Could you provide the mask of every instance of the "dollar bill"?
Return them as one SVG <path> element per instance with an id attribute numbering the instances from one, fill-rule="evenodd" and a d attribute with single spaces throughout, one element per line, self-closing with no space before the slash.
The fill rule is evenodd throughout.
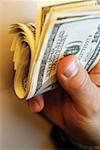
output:
<path id="1" fill-rule="evenodd" d="M 66 1 L 66 3 L 64 2 L 60 4 L 59 3 L 57 4 L 50 4 L 52 5 L 42 7 L 42 11 L 41 15 L 42 13 L 41 20 L 41 30 L 42 32 L 43 25 L 44 25 L 47 14 L 49 13 L 51 9 L 55 9 L 59 7 L 60 8 L 64 7 L 62 6 L 66 7 L 67 10 L 70 5 L 70 9 L 71 8 L 75 7 L 73 8 L 80 6 L 80 8 L 82 3 L 82 6 L 86 5 L 84 6 L 91 5 L 96 5 L 98 3 L 97 0 L 91 0 L 93 1 L 89 0 L 74 0 L 76 1 L 72 0 L 74 1 Z"/>
<path id="2" fill-rule="evenodd" d="M 84 68 L 88 71 L 100 60 L 100 15 L 93 15 L 91 16 L 87 16 L 82 18 L 72 19 L 66 19 L 62 21 L 59 21 L 53 24 L 48 31 L 45 37 L 38 60 L 35 67 L 32 79 L 31 85 L 30 92 L 27 98 L 32 97 L 30 96 L 41 94 L 41 93 L 52 89 L 56 87 L 56 79 L 55 75 L 56 75 L 57 62 L 62 58 L 68 55 L 69 55 L 73 54 L 77 56 Z M 34 76 L 35 78 L 35 90 L 33 90 L 34 82 Z"/>
<path id="3" fill-rule="evenodd" d="M 41 1 L 41 2 L 39 1 L 37 5 L 38 7 L 37 6 L 38 10 L 38 13 L 36 21 L 36 27 L 37 25 L 36 32 L 36 40 L 37 42 L 40 36 L 45 23 L 46 18 L 49 17 L 50 17 L 52 11 L 64 9 L 69 10 L 69 9 L 72 10 L 76 8 L 76 7 L 79 8 L 86 6 L 94 6 L 98 4 L 98 1 L 96 0 L 59 0 L 57 1 L 53 0 L 50 0 L 46 1 Z M 38 45 L 38 42 L 37 43 Z"/>

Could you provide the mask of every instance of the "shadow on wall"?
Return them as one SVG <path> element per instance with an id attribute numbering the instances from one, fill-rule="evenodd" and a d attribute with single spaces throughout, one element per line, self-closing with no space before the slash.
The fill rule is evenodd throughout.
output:
<path id="1" fill-rule="evenodd" d="M 13 75 L 14 77 L 13 64 L 12 60 L 13 56 L 13 52 L 12 54 L 10 50 L 11 40 L 10 40 L 11 38 L 9 34 L 9 31 L 5 32 L 6 31 L 2 32 L 2 34 L 0 33 L 1 34 L 2 42 L 2 48 L 0 52 L 1 62 L 0 60 L 1 69 L 1 73 L 2 77 L 1 75 L 2 91 L 3 89 L 6 90 L 10 88 L 13 87 Z"/>

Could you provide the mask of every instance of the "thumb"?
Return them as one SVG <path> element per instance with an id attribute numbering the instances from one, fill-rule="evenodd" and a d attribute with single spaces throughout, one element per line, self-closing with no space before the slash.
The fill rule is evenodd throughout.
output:
<path id="1" fill-rule="evenodd" d="M 58 63 L 57 72 L 57 76 L 58 80 L 61 85 L 65 90 L 68 94 L 69 93 L 72 98 L 75 102 L 76 103 L 80 104 L 83 103 L 89 104 L 95 100 L 97 100 L 97 96 L 96 93 L 98 89 L 97 88 L 92 82 L 90 79 L 89 75 L 88 74 L 84 69 L 80 63 L 76 56 L 69 55 L 71 56 L 68 56 L 64 58 Z"/>

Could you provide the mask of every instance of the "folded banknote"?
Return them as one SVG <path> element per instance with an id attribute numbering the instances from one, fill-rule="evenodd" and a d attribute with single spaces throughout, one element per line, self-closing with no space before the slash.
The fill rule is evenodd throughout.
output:
<path id="1" fill-rule="evenodd" d="M 58 3 L 53 1 L 53 3 L 43 4 L 39 4 L 37 8 L 38 15 L 35 23 L 22 23 L 12 24 L 10 28 L 10 32 L 14 34 L 14 38 L 11 46 L 11 50 L 14 51 L 13 59 L 14 65 L 15 74 L 14 81 L 14 87 L 16 95 L 21 99 L 28 99 L 45 92 L 53 89 L 57 87 L 56 72 L 57 65 L 60 59 L 69 55 L 76 55 L 83 66 L 88 72 L 99 62 L 100 58 L 100 7 L 96 0 L 71 0 L 70 2 L 67 0 L 66 1 L 62 1 Z"/>

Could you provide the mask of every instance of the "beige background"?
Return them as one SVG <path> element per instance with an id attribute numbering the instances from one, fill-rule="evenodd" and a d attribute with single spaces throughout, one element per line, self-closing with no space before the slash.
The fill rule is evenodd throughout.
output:
<path id="1" fill-rule="evenodd" d="M 25 0 L 27 1 L 19 0 L 15 1 L 5 0 L 0 0 L 0 150 L 23 150 L 50 149 L 54 149 L 51 141 L 48 135 L 49 135 L 51 127 L 50 125 L 39 116 L 35 114 L 32 114 L 28 109 L 25 102 L 21 101 L 18 101 L 17 97 L 16 97 L 12 88 L 13 78 L 13 70 L 12 55 L 13 55 L 10 51 L 10 47 L 12 39 L 12 37 L 9 33 L 9 25 L 13 23 L 20 22 L 30 22 L 30 21 L 34 22 L 36 10 L 36 1 L 34 0 Z"/>

